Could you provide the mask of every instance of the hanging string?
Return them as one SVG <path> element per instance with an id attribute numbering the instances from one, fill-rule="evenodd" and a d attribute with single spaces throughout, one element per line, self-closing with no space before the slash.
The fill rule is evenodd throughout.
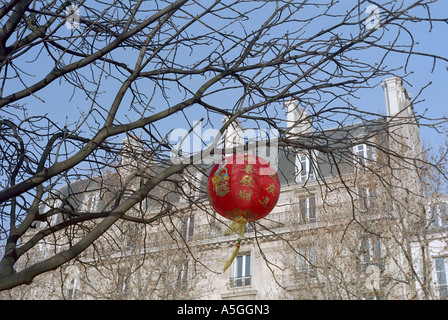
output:
<path id="1" fill-rule="evenodd" d="M 233 253 L 229 260 L 225 261 L 225 266 L 224 264 L 223 272 L 225 272 L 230 266 L 233 262 L 233 261 L 237 255 L 239 251 L 241 242 L 243 240 L 240 238 L 237 239 L 237 244 L 236 248 Z"/>

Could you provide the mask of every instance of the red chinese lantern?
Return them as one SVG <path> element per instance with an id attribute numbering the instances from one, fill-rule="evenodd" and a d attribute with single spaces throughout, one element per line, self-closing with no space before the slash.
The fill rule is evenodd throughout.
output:
<path id="1" fill-rule="evenodd" d="M 224 158 L 222 162 L 214 166 L 211 171 L 208 180 L 207 190 L 210 203 L 212 207 L 216 212 L 224 217 L 233 221 L 229 228 L 229 232 L 236 232 L 241 237 L 237 239 L 237 248 L 229 261 L 225 264 L 224 271 L 229 267 L 236 256 L 239 250 L 241 239 L 243 237 L 247 222 L 250 222 L 261 219 L 268 215 L 275 206 L 278 200 L 280 192 L 280 185 L 278 175 L 275 169 L 271 167 L 269 163 L 257 156 L 245 154 L 238 154 Z"/>

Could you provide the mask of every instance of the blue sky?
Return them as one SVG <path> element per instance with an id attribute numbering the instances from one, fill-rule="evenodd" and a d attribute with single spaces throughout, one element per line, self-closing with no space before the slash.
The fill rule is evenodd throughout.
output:
<path id="1" fill-rule="evenodd" d="M 422 92 L 415 107 L 416 113 L 420 115 L 424 114 L 429 118 L 448 117 L 448 64 L 444 62 L 438 62 L 432 72 L 432 60 L 426 57 L 417 57 L 411 57 L 406 71 L 402 69 L 397 71 L 397 75 L 407 74 L 405 85 L 409 93 L 415 96 L 421 88 L 432 82 L 430 86 Z M 29 114 L 38 114 L 47 113 L 62 126 L 66 123 L 73 124 L 79 117 L 80 113 L 88 109 L 91 104 L 84 96 L 74 92 L 62 82 L 58 87 L 55 82 L 49 88 L 36 93 L 37 98 L 33 97 L 26 98 Z M 416 50 L 428 51 L 443 56 L 448 56 L 448 26 L 440 24 L 434 24 L 432 31 L 429 22 L 413 28 L 410 33 L 418 43 Z M 372 89 L 359 91 L 360 98 L 353 102 L 361 108 L 369 111 L 384 114 L 385 110 L 384 94 L 381 86 L 379 84 Z M 423 142 L 430 145 L 439 144 L 444 141 L 444 136 L 422 125 L 421 132 Z M 117 82 L 109 81 L 103 92 L 98 98 L 105 102 L 110 101 L 119 85 Z M 431 12 L 434 18 L 442 18 L 448 16 L 448 1 L 439 1 Z M 407 56 L 400 54 L 394 54 L 389 57 L 388 64 L 394 67 L 403 67 L 407 61 Z M 199 119 L 204 115 L 195 112 L 193 107 L 186 116 L 191 124 Z M 42 53 L 39 57 L 40 65 L 44 67 L 47 63 L 51 66 L 51 60 Z M 184 120 L 184 114 L 176 117 L 181 127 L 189 128 Z M 248 24 L 254 28 L 262 22 L 258 21 L 252 21 Z M 122 107 L 125 115 L 128 108 L 125 103 Z M 163 133 L 164 126 L 163 121 L 159 127 Z M 216 117 L 212 120 L 218 123 L 220 117 Z M 29 77 L 29 81 L 33 84 L 33 77 Z M 33 70 L 26 71 L 32 73 L 40 70 Z M 168 124 L 172 125 L 172 120 L 168 120 Z M 132 65 L 134 60 L 130 60 L 129 65 Z M 28 65 L 24 64 L 25 71 Z M 292 28 L 291 25 L 284 28 Z M 365 51 L 367 55 L 372 53 Z M 148 87 L 148 93 L 152 89 Z M 266 14 L 270 14 L 267 9 Z M 251 5 L 248 1 L 247 6 Z M 163 101 L 159 102 L 163 105 Z"/>

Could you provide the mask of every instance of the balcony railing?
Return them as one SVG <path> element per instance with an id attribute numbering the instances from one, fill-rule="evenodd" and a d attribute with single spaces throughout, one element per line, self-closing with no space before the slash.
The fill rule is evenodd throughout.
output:
<path id="1" fill-rule="evenodd" d="M 230 286 L 233 287 L 240 287 L 247 286 L 251 285 L 251 276 L 249 275 L 250 276 L 236 277 L 230 278 Z"/>

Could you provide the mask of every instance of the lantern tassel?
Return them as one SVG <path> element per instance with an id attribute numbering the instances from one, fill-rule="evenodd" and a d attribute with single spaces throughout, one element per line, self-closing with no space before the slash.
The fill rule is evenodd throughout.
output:
<path id="1" fill-rule="evenodd" d="M 240 247 L 240 244 L 242 240 L 241 238 L 243 238 L 247 223 L 247 219 L 241 216 L 239 216 L 239 217 L 235 219 L 229 227 L 230 228 L 226 231 L 225 235 L 229 235 L 233 233 L 236 233 L 240 236 L 237 240 L 237 246 L 229 260 L 223 262 L 226 264 L 224 265 L 223 272 L 225 272 L 230 266 L 237 255 L 239 251 Z"/>
<path id="2" fill-rule="evenodd" d="M 244 236 L 245 228 L 246 230 L 247 219 L 243 217 L 239 216 L 241 217 L 236 218 L 229 227 L 230 228 L 226 231 L 225 235 L 229 235 L 233 233 L 237 233 L 241 238 Z"/>
<path id="3" fill-rule="evenodd" d="M 237 246 L 229 260 L 225 261 L 225 266 L 224 264 L 223 272 L 225 272 L 230 266 L 237 255 L 239 251 L 240 247 L 240 244 L 242 240 L 243 239 L 239 238 L 237 240 Z"/>

